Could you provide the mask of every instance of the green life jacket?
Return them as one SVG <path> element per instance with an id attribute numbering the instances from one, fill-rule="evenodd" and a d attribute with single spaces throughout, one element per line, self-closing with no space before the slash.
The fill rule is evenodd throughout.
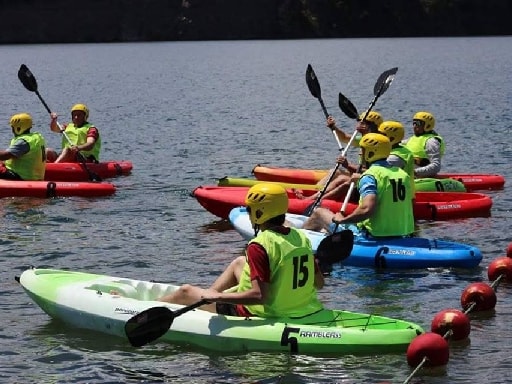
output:
<path id="1" fill-rule="evenodd" d="M 260 244 L 266 251 L 268 256 L 270 269 L 270 281 L 267 302 L 263 305 L 244 305 L 253 315 L 263 317 L 301 317 L 321 310 L 323 306 L 317 297 L 317 292 L 314 286 L 315 274 L 315 263 L 309 239 L 298 230 L 291 228 L 289 234 L 285 235 L 268 230 L 259 233 L 250 243 L 254 242 Z M 248 263 L 246 263 L 241 274 L 238 291 L 242 292 L 251 288 L 250 268 Z"/>
<path id="2" fill-rule="evenodd" d="M 18 158 L 12 158 L 5 161 L 5 167 L 16 173 L 24 180 L 43 180 L 45 173 L 45 163 L 46 159 L 45 152 L 46 143 L 44 138 L 38 131 L 33 133 L 25 133 L 13 138 L 10 143 L 12 146 L 17 141 L 21 139 L 28 143 L 30 148 L 29 152 Z"/>
<path id="3" fill-rule="evenodd" d="M 424 159 L 429 160 L 428 156 L 425 151 L 426 141 L 431 138 L 435 138 L 440 142 L 441 146 L 440 153 L 442 157 L 445 152 L 445 143 L 443 138 L 435 132 L 434 132 L 425 133 L 420 136 L 413 136 L 409 138 L 405 146 L 413 153 L 414 158 L 420 159 Z"/>
<path id="4" fill-rule="evenodd" d="M 415 192 L 414 176 L 414 172 L 415 166 L 413 153 L 406 147 L 402 144 L 398 144 L 398 146 L 392 149 L 390 154 L 400 157 L 404 161 L 405 165 L 403 169 L 410 177 L 413 194 L 413 197 Z"/>
<path id="5" fill-rule="evenodd" d="M 73 123 L 70 123 L 66 126 L 65 133 L 71 143 L 71 145 L 63 134 L 62 141 L 62 148 L 66 148 L 75 145 L 81 145 L 87 143 L 87 135 L 89 128 L 95 126 L 87 122 L 80 127 L 76 127 Z M 98 162 L 101 148 L 101 138 L 98 134 L 98 137 L 93 148 L 88 151 L 79 151 L 83 156 L 87 158 L 93 156 Z"/>
<path id="6" fill-rule="evenodd" d="M 358 224 L 359 228 L 364 228 L 373 236 L 378 236 L 382 237 L 391 236 L 400 236 L 409 235 L 414 232 L 414 220 L 412 200 L 413 196 L 411 188 L 410 176 L 403 170 L 397 167 L 386 167 L 375 164 L 365 171 L 363 175 L 371 175 L 376 179 L 377 185 L 377 206 L 372 216 Z"/>

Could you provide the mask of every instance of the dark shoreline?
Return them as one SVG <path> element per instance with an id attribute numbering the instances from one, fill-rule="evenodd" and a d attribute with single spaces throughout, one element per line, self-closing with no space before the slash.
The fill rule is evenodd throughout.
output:
<path id="1" fill-rule="evenodd" d="M 429 1 L 411 0 L 396 0 L 391 4 L 378 0 L 359 1 L 354 0 L 181 0 L 93 0 L 77 3 L 66 0 L 0 0 L 0 12 L 3 16 L 0 25 L 0 44 L 90 43 L 113 42 L 224 40 L 330 38 L 492 36 L 512 35 L 512 5 L 510 0 Z"/>

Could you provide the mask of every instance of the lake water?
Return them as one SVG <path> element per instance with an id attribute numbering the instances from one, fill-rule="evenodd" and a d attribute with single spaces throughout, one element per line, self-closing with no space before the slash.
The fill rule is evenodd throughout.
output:
<path id="1" fill-rule="evenodd" d="M 319 79 L 327 110 L 350 132 L 354 125 L 337 107 L 338 91 L 346 95 L 362 113 L 373 98 L 373 87 L 380 73 L 394 66 L 399 68 L 394 82 L 374 107 L 388 119 L 401 120 L 412 134 L 411 117 L 417 110 L 429 110 L 437 117 L 437 130 L 448 141 L 443 171 L 498 173 L 511 180 L 512 72 L 512 37 L 487 38 L 302 40 L 288 41 L 185 42 L 121 44 L 0 46 L 2 69 L 0 76 L 0 141 L 6 148 L 12 136 L 7 122 L 12 114 L 28 110 L 52 147 L 59 147 L 61 137 L 49 132 L 49 117 L 36 95 L 24 89 L 17 77 L 18 66 L 24 62 L 36 76 L 43 99 L 67 122 L 72 104 L 82 102 L 90 106 L 90 120 L 100 128 L 103 140 L 102 159 L 131 160 L 134 164 L 133 175 L 113 180 L 119 190 L 113 197 L 97 199 L 72 198 L 51 200 L 0 199 L 1 227 L 0 237 L 1 315 L 0 381 L 7 383 L 293 383 L 402 383 L 412 371 L 404 354 L 382 356 L 325 358 L 254 353 L 240 355 L 218 354 L 157 343 L 138 350 L 130 347 L 125 340 L 70 328 L 49 318 L 27 296 L 13 278 L 29 266 L 71 269 L 158 281 L 189 282 L 208 285 L 234 257 L 242 253 L 244 242 L 228 223 L 205 211 L 188 193 L 198 185 L 214 184 L 222 176 L 249 177 L 256 163 L 317 169 L 331 167 L 338 150 L 318 102 L 308 91 L 304 77 L 307 64 L 311 63 Z M 460 295 L 470 283 L 487 280 L 486 268 L 510 244 L 511 198 L 507 184 L 504 190 L 493 192 L 492 217 L 419 224 L 420 235 L 470 243 L 481 248 L 485 260 L 474 270 L 422 270 L 388 271 L 338 267 L 320 294 L 327 306 L 387 315 L 414 321 L 429 331 L 432 318 L 441 310 L 460 307 Z M 503 383 L 509 381 L 512 310 L 512 288 L 500 284 L 495 314 L 472 317 L 470 343 L 451 346 L 447 369 L 418 372 L 412 383 Z"/>

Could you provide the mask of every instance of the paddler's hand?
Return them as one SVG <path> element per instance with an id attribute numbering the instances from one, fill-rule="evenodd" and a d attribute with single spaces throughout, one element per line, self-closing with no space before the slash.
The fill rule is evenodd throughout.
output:
<path id="1" fill-rule="evenodd" d="M 336 125 L 336 121 L 335 120 L 332 116 L 328 116 L 327 120 L 327 124 L 326 124 L 328 128 L 332 130 L 336 130 L 337 129 Z"/>
<path id="2" fill-rule="evenodd" d="M 54 112 L 51 112 L 50 116 L 52 121 L 56 121 L 58 118 L 58 114 Z"/>
<path id="3" fill-rule="evenodd" d="M 220 300 L 220 297 L 221 293 L 213 289 L 204 289 L 201 295 L 201 299 L 204 300 L 209 301 L 207 302 L 212 303 Z"/>
<path id="4" fill-rule="evenodd" d="M 339 225 L 342 224 L 343 221 L 345 217 L 342 212 L 336 212 L 332 219 L 332 222 Z"/>
<path id="5" fill-rule="evenodd" d="M 349 165 L 348 161 L 345 156 L 341 155 L 340 155 L 336 157 L 336 162 L 342 166 L 347 169 L 347 168 Z"/>

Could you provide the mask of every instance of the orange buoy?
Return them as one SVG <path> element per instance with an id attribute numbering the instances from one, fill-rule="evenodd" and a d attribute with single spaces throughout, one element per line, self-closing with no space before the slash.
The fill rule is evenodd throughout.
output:
<path id="1" fill-rule="evenodd" d="M 427 359 L 424 365 L 428 367 L 442 366 L 447 364 L 449 359 L 449 349 L 448 342 L 443 337 L 436 333 L 428 332 L 414 338 L 407 349 L 407 361 L 410 366 L 415 367 L 422 363 L 423 359 Z"/>
<path id="2" fill-rule="evenodd" d="M 431 325 L 431 331 L 444 337 L 447 332 L 451 330 L 452 332 L 450 339 L 456 341 L 466 339 L 470 333 L 470 321 L 468 315 L 457 309 L 448 309 L 440 312 L 433 318 Z"/>
<path id="3" fill-rule="evenodd" d="M 512 283 L 512 258 L 507 256 L 503 256 L 496 259 L 491 262 L 488 268 L 488 277 L 490 281 L 496 280 L 500 275 L 504 275 L 505 280 Z"/>
<path id="4" fill-rule="evenodd" d="M 479 311 L 484 311 L 494 309 L 496 304 L 497 300 L 495 292 L 488 284 L 481 282 L 470 284 L 463 292 L 461 296 L 461 305 L 465 311 L 471 307 L 472 310 Z"/>

